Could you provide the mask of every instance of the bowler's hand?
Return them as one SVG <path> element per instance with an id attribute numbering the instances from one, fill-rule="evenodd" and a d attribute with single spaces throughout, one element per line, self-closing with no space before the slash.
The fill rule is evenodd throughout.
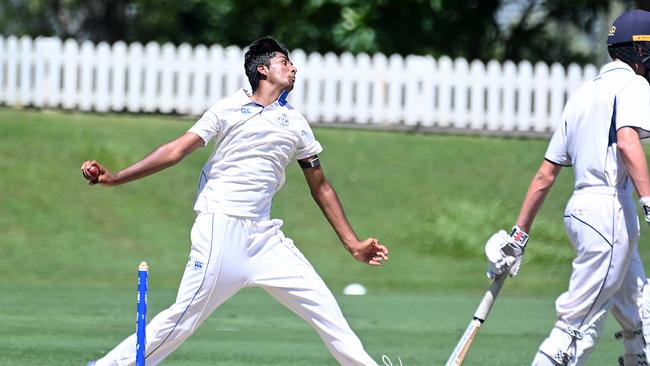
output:
<path id="1" fill-rule="evenodd" d="M 367 238 L 366 240 L 359 242 L 355 245 L 349 246 L 348 249 L 353 257 L 362 262 L 372 266 L 377 266 L 381 265 L 383 261 L 388 260 L 388 249 L 384 245 L 380 244 L 378 239 L 372 238 Z"/>
<path id="2" fill-rule="evenodd" d="M 109 171 L 98 162 L 93 160 L 91 160 L 82 162 L 81 168 L 82 174 L 89 166 L 94 165 L 99 168 L 99 177 L 95 180 L 90 180 L 89 183 L 91 185 L 98 184 L 108 185 L 112 185 L 115 177 L 115 174 Z"/>

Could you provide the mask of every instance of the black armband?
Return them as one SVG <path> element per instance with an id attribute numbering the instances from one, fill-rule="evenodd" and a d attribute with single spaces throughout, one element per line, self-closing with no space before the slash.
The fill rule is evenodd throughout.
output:
<path id="1" fill-rule="evenodd" d="M 304 160 L 298 160 L 299 166 L 303 169 L 316 168 L 320 167 L 320 161 L 317 155 L 314 158 L 308 161 Z"/>

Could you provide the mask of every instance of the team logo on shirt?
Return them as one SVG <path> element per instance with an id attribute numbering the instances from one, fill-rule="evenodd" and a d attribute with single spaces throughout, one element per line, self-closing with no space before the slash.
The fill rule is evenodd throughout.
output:
<path id="1" fill-rule="evenodd" d="M 251 112 L 250 108 L 246 107 L 242 107 L 241 109 L 241 113 L 244 114 L 251 114 Z"/>
<path id="2" fill-rule="evenodd" d="M 197 260 L 190 255 L 189 258 L 188 262 L 186 266 L 188 268 L 193 268 L 196 270 L 203 270 L 205 266 L 205 264 L 203 261 Z"/>
<path id="3" fill-rule="evenodd" d="M 282 114 L 277 117 L 277 121 L 283 126 L 287 126 L 289 125 L 289 121 L 287 116 L 286 114 Z"/>

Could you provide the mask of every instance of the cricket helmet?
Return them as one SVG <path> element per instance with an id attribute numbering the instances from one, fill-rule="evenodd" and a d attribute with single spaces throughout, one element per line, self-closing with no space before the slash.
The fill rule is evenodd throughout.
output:
<path id="1" fill-rule="evenodd" d="M 634 9 L 623 13 L 614 21 L 609 31 L 607 40 L 608 48 L 611 57 L 622 61 L 629 64 L 641 64 L 650 69 L 650 12 L 639 9 Z"/>

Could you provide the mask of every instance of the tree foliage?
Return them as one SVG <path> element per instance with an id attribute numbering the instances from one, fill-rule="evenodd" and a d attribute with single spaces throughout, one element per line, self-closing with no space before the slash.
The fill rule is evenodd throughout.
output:
<path id="1" fill-rule="evenodd" d="M 0 31 L 4 34 L 55 35 L 60 37 L 112 42 L 119 40 L 145 42 L 149 41 L 198 44 L 246 45 L 260 36 L 273 35 L 291 48 L 300 48 L 306 51 L 368 53 L 446 55 L 471 59 L 522 60 L 556 62 L 593 62 L 604 46 L 597 39 L 608 27 L 612 0 L 465 0 L 268 0 L 263 2 L 247 0 L 0 0 Z M 621 0 L 625 7 L 647 6 L 650 1 Z"/>

